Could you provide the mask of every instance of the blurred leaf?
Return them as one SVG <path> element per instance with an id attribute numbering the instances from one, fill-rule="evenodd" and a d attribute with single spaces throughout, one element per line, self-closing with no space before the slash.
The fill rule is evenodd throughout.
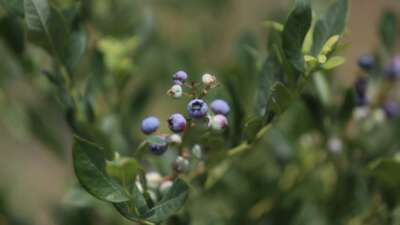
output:
<path id="1" fill-rule="evenodd" d="M 80 61 L 85 52 L 87 43 L 87 36 L 85 31 L 81 28 L 78 29 L 71 32 L 69 37 L 68 44 L 64 58 L 65 64 L 68 68 L 72 69 L 76 67 Z"/>
<path id="2" fill-rule="evenodd" d="M 49 4 L 47 0 L 24 0 L 25 14 L 25 19 L 27 26 L 27 35 L 29 40 L 33 43 L 45 49 L 50 54 L 57 59 L 59 63 L 65 66 L 68 72 L 71 73 L 80 60 L 86 48 L 86 34 L 82 28 L 72 29 L 73 24 L 69 24 L 62 14 L 56 8 Z"/>
<path id="3" fill-rule="evenodd" d="M 386 11 L 383 15 L 380 20 L 379 29 L 380 38 L 383 45 L 386 49 L 387 51 L 392 52 L 394 49 L 396 43 L 397 35 L 397 30 L 398 26 L 396 13 L 392 11 Z"/>
<path id="4" fill-rule="evenodd" d="M 95 197 L 101 200 L 116 203 L 127 201 L 129 200 L 129 194 L 116 182 L 110 177 L 108 175 L 105 170 L 105 166 L 107 157 L 103 149 L 99 147 L 94 144 L 82 139 L 78 137 L 74 137 L 73 158 L 73 162 L 76 175 L 79 181 L 84 188 L 91 194 Z"/>
<path id="5" fill-rule="evenodd" d="M 328 105 L 329 101 L 331 98 L 330 88 L 328 84 L 328 82 L 325 76 L 323 75 L 326 75 L 321 73 L 317 73 L 313 75 L 315 86 L 318 92 L 321 102 L 326 106 Z"/>
<path id="6" fill-rule="evenodd" d="M 52 55 L 58 59 L 60 63 L 65 64 L 64 57 L 65 51 L 67 47 L 69 35 L 65 20 L 61 14 L 54 8 L 50 6 L 47 0 L 24 0 L 25 14 L 25 19 L 27 26 L 28 35 L 28 39 L 33 43 L 44 48 L 46 50 Z"/>
<path id="7" fill-rule="evenodd" d="M 16 17 L 10 16 L 5 16 L 0 19 L 0 34 L 12 49 L 15 53 L 19 55 L 22 54 L 25 48 L 25 43 L 24 30 L 21 23 L 20 22 Z"/>
<path id="8" fill-rule="evenodd" d="M 317 56 L 320 52 L 325 42 L 331 37 L 335 35 L 341 35 L 344 31 L 347 20 L 348 8 L 348 0 L 335 0 L 335 2 L 329 7 L 324 15 L 316 22 L 314 30 L 313 41 L 313 46 L 311 52 L 313 55 Z"/>
<path id="9" fill-rule="evenodd" d="M 59 158 L 64 158 L 64 148 L 62 140 L 57 131 L 60 127 L 54 127 L 54 124 L 51 123 L 49 118 L 43 118 L 43 112 L 36 108 L 28 109 L 29 123 L 31 132 L 33 135 L 35 137 L 54 152 Z M 45 115 L 48 116 L 50 115 Z"/>
<path id="10" fill-rule="evenodd" d="M 284 25 L 280 23 L 273 21 L 266 21 L 265 23 L 264 21 L 264 26 L 268 28 L 268 29 L 272 29 L 271 28 L 279 32 L 282 32 L 284 29 Z"/>
<path id="11" fill-rule="evenodd" d="M 354 92 L 352 88 L 349 88 L 349 89 L 345 91 L 344 100 L 343 98 L 342 103 L 340 107 L 338 107 L 338 122 L 340 122 L 342 124 L 346 124 L 351 117 L 355 106 L 355 99 Z"/>
<path id="12" fill-rule="evenodd" d="M 181 179 L 176 179 L 173 184 L 173 185 L 167 194 L 163 198 L 160 202 L 156 204 L 154 208 L 151 209 L 145 214 L 146 220 L 151 221 L 149 222 L 159 223 L 167 219 L 174 214 L 180 209 L 181 209 L 185 202 L 188 196 L 189 187 L 186 182 Z"/>
<path id="13" fill-rule="evenodd" d="M 11 13 L 13 14 L 21 17 L 24 16 L 24 4 L 23 6 L 24 0 L 0 0 L 0 4 L 7 10 Z"/>
<path id="14" fill-rule="evenodd" d="M 296 0 L 295 7 L 293 11 L 290 14 L 285 24 L 284 29 L 282 35 L 282 44 L 285 55 L 289 61 L 298 71 L 303 72 L 304 70 L 304 60 L 302 51 L 303 45 L 304 40 L 310 28 L 311 24 L 312 17 L 312 13 L 309 0 Z"/>
<path id="15" fill-rule="evenodd" d="M 262 115 L 264 115 L 266 109 L 267 103 L 272 91 L 272 85 L 279 79 L 280 75 L 280 71 L 279 66 L 273 58 L 269 57 L 268 57 L 264 63 L 264 64 L 260 73 L 258 81 L 258 86 L 256 94 L 256 110 L 257 114 Z"/>
<path id="16" fill-rule="evenodd" d="M 143 196 L 137 189 L 133 190 L 133 195 L 135 199 L 130 202 L 115 204 L 115 206 L 120 213 L 126 218 L 133 221 L 137 222 L 141 221 L 144 225 L 143 221 L 154 223 L 160 223 L 167 219 L 171 216 L 177 213 L 179 209 L 183 206 L 188 196 L 189 187 L 184 180 L 178 178 L 174 181 L 173 185 L 166 195 L 152 208 L 148 209 L 145 200 Z M 133 210 L 132 206 L 137 208 L 137 210 Z"/>
<path id="17" fill-rule="evenodd" d="M 293 98 L 293 94 L 291 92 L 285 85 L 280 82 L 276 82 L 272 88 L 272 91 L 271 96 L 268 101 L 267 109 L 267 113 L 266 115 L 267 117 L 270 112 L 272 112 L 276 115 L 279 115 L 285 111 L 290 104 Z"/>
<path id="18" fill-rule="evenodd" d="M 369 170 L 372 176 L 376 177 L 379 181 L 386 185 L 390 188 L 394 188 L 398 189 L 400 186 L 400 176 L 398 172 L 400 169 L 400 160 L 398 156 L 397 157 L 389 159 L 380 159 L 376 160 L 369 164 Z"/>
<path id="19" fill-rule="evenodd" d="M 264 125 L 265 120 L 264 119 L 263 117 L 255 116 L 247 121 L 244 126 L 244 135 L 246 139 L 250 142 L 252 142 L 255 138 L 257 134 L 262 128 Z"/>

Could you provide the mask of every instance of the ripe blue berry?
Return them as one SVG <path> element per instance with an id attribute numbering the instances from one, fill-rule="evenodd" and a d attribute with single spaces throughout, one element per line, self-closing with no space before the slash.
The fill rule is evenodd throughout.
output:
<path id="1" fill-rule="evenodd" d="M 373 69 L 375 65 L 375 60 L 373 56 L 369 55 L 364 55 L 359 58 L 358 63 L 359 67 L 363 69 L 368 71 L 369 70 Z"/>
<path id="2" fill-rule="evenodd" d="M 389 65 L 385 67 L 384 73 L 386 78 L 390 80 L 394 80 L 399 78 L 400 76 L 400 56 L 395 56 L 397 57 L 394 57 Z"/>
<path id="3" fill-rule="evenodd" d="M 149 144 L 149 148 L 150 152 L 156 155 L 161 155 L 165 153 L 167 151 L 168 147 L 168 143 L 165 137 L 160 137 L 165 140 L 163 143 L 153 144 Z"/>
<path id="4" fill-rule="evenodd" d="M 388 119 L 389 118 L 394 118 L 399 116 L 400 114 L 400 106 L 397 102 L 393 101 L 388 101 L 383 104 L 382 108 L 385 113 Z"/>
<path id="5" fill-rule="evenodd" d="M 217 114 L 227 115 L 229 113 L 230 109 L 230 108 L 227 102 L 223 100 L 219 99 L 215 100 L 211 103 L 211 108 L 214 113 Z"/>
<path id="6" fill-rule="evenodd" d="M 155 132 L 159 127 L 160 126 L 160 122 L 158 118 L 153 116 L 151 116 L 146 118 L 142 121 L 141 128 L 142 132 L 145 134 L 151 134 Z"/>
<path id="7" fill-rule="evenodd" d="M 173 76 L 173 79 L 176 84 L 181 84 L 183 83 L 187 80 L 188 76 L 186 72 L 182 71 L 180 71 L 176 72 Z M 177 82 L 179 83 L 176 83 Z"/>
<path id="8" fill-rule="evenodd" d="M 186 127 L 186 120 L 184 116 L 178 113 L 171 115 L 168 120 L 168 124 L 171 131 L 175 133 L 178 133 L 183 132 Z"/>
<path id="9" fill-rule="evenodd" d="M 187 107 L 187 109 L 189 116 L 196 119 L 202 118 L 207 115 L 208 110 L 208 106 L 203 100 L 199 99 L 195 99 L 191 101 L 190 101 Z"/>

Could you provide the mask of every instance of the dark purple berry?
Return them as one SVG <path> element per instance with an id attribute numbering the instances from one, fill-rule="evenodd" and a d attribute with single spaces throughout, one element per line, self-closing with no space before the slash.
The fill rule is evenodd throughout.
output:
<path id="1" fill-rule="evenodd" d="M 387 101 L 383 104 L 382 108 L 385 113 L 388 119 L 389 118 L 394 118 L 399 116 L 400 114 L 400 107 L 399 103 L 395 102 L 396 101 L 388 100 L 390 101 Z"/>
<path id="2" fill-rule="evenodd" d="M 371 55 L 364 55 L 359 58 L 358 63 L 359 67 L 367 71 L 372 70 L 374 68 L 375 64 L 375 60 L 373 56 Z"/>
<path id="3" fill-rule="evenodd" d="M 359 107 L 366 106 L 369 104 L 369 100 L 367 95 L 356 95 L 355 98 L 355 105 Z"/>
<path id="4" fill-rule="evenodd" d="M 171 115 L 168 120 L 168 124 L 171 131 L 175 133 L 179 133 L 184 131 L 186 127 L 186 120 L 184 116 L 178 113 Z"/>
<path id="5" fill-rule="evenodd" d="M 362 96 L 366 95 L 367 93 L 368 85 L 368 81 L 367 77 L 360 77 L 355 81 L 354 85 L 356 92 L 357 95 Z"/>
<path id="6" fill-rule="evenodd" d="M 205 117 L 208 111 L 208 106 L 203 100 L 199 99 L 195 99 L 191 101 L 190 101 L 187 107 L 187 110 L 190 117 L 197 119 Z"/>
<path id="7" fill-rule="evenodd" d="M 156 155 L 161 155 L 165 153 L 167 151 L 168 147 L 168 143 L 165 137 L 160 137 L 164 140 L 165 140 L 164 142 L 155 144 L 156 143 L 149 144 L 149 148 L 150 152 Z"/>

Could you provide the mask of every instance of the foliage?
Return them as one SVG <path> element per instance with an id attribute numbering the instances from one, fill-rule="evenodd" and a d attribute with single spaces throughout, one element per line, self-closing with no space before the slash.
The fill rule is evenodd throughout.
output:
<path id="1" fill-rule="evenodd" d="M 69 151 L 65 147 L 64 134 L 57 132 L 68 127 L 73 137 L 72 162 L 78 183 L 66 195 L 64 205 L 55 207 L 54 214 L 60 224 L 94 224 L 93 217 L 107 224 L 119 224 L 126 220 L 141 224 L 383 224 L 397 224 L 399 220 L 398 193 L 399 180 L 396 172 L 399 166 L 396 137 L 398 120 L 382 116 L 388 83 L 378 75 L 386 73 L 384 66 L 394 55 L 398 30 L 396 13 L 392 11 L 384 12 L 378 29 L 383 51 L 378 53 L 380 60 L 372 70 L 362 72 L 375 79 L 372 85 L 379 94 L 369 106 L 367 116 L 360 118 L 360 112 L 366 108 L 356 106 L 354 100 L 357 93 L 336 83 L 332 76 L 332 70 L 344 63 L 345 59 L 340 56 L 348 16 L 349 4 L 347 0 L 335 0 L 330 2 L 321 13 L 316 3 L 308 0 L 296 0 L 285 21 L 269 21 L 265 23 L 268 33 L 265 50 L 252 32 L 244 33 L 238 40 L 233 59 L 225 64 L 214 66 L 219 82 L 214 91 L 206 87 L 199 95 L 208 100 L 218 97 L 230 101 L 229 129 L 222 132 L 215 132 L 195 126 L 182 134 L 182 144 L 172 145 L 162 157 L 148 154 L 148 146 L 167 144 L 162 135 L 143 136 L 140 132 L 139 123 L 149 111 L 163 118 L 170 110 L 152 108 L 153 102 L 163 102 L 162 107 L 177 111 L 182 108 L 179 102 L 164 103 L 165 76 L 183 68 L 189 72 L 190 80 L 194 81 L 205 62 L 196 58 L 196 42 L 186 41 L 191 37 L 177 38 L 184 43 L 179 47 L 162 35 L 149 5 L 133 1 L 90 1 L 0 0 L 4 13 L 0 13 L 2 48 L 6 48 L 5 66 L 0 68 L 8 76 L 1 77 L 0 104 L 3 121 L 20 121 L 10 125 L 20 135 L 33 135 L 66 162 Z M 45 100 L 31 105 L 14 101 L 7 87 L 17 75 L 23 73 L 23 79 Z M 191 12 L 199 6 L 221 11 L 230 1 L 206 1 L 202 3 L 171 1 L 167 3 L 159 2 L 158 7 L 178 5 Z M 184 156 L 190 163 L 190 171 L 181 173 L 171 166 L 177 156 Z M 0 224 L 3 215 L 12 224 L 26 224 L 17 222 L 0 197 Z M 204 42 L 222 42 L 208 33 Z M 149 175 L 155 171 L 162 175 L 159 180 Z M 193 83 L 187 83 L 195 93 L 197 86 Z M 123 14 L 129 9 L 135 9 L 137 13 Z M 115 6 L 115 13 L 105 9 Z M 119 12 L 127 17 L 122 19 L 117 16 Z M 170 181 L 167 189 L 160 187 Z"/>

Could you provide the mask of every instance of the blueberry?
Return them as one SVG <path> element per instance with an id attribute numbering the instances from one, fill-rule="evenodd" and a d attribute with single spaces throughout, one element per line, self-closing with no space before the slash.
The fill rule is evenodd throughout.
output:
<path id="1" fill-rule="evenodd" d="M 228 121 L 226 117 L 223 115 L 219 114 L 212 117 L 210 122 L 209 123 L 212 129 L 216 131 L 221 131 L 225 129 L 228 125 Z"/>
<path id="2" fill-rule="evenodd" d="M 188 76 L 186 72 L 182 71 L 180 71 L 176 72 L 173 76 L 173 79 L 175 83 L 178 82 L 180 82 L 176 84 L 181 84 L 187 80 Z"/>
<path id="3" fill-rule="evenodd" d="M 399 116 L 400 114 L 400 107 L 399 103 L 395 102 L 396 101 L 388 100 L 390 101 L 387 101 L 383 104 L 382 108 L 385 113 L 388 119 L 389 118 L 394 118 Z"/>
<path id="4" fill-rule="evenodd" d="M 160 122 L 158 118 L 153 116 L 151 116 L 146 118 L 142 121 L 141 128 L 142 132 L 145 134 L 151 134 L 155 132 L 159 127 L 160 126 Z"/>
<path id="5" fill-rule="evenodd" d="M 400 76 L 400 56 L 395 56 L 397 57 L 394 57 L 389 65 L 385 67 L 384 72 L 386 78 L 390 80 L 394 80 L 399 78 Z"/>
<path id="6" fill-rule="evenodd" d="M 208 110 L 208 106 L 203 100 L 199 99 L 192 99 L 194 100 L 190 101 L 187 107 L 187 109 L 189 116 L 196 119 L 202 118 L 207 115 Z"/>
<path id="7" fill-rule="evenodd" d="M 365 96 L 367 93 L 368 83 L 368 79 L 365 77 L 360 77 L 355 81 L 354 85 L 357 96 Z"/>
<path id="8" fill-rule="evenodd" d="M 358 63 L 359 67 L 363 69 L 368 71 L 369 70 L 373 69 L 375 65 L 375 60 L 373 56 L 371 55 L 364 55 L 359 58 Z"/>
<path id="9" fill-rule="evenodd" d="M 367 96 L 368 95 L 356 95 L 355 98 L 355 105 L 359 107 L 366 106 L 369 104 L 369 100 Z"/>
<path id="10" fill-rule="evenodd" d="M 212 101 L 211 105 L 211 109 L 215 114 L 219 114 L 226 115 L 229 113 L 230 109 L 230 108 L 227 102 L 223 100 L 219 99 Z"/>
<path id="11" fill-rule="evenodd" d="M 186 127 L 186 120 L 184 116 L 178 113 L 171 115 L 168 120 L 168 124 L 171 131 L 175 133 L 179 133 L 184 131 Z"/>
<path id="12" fill-rule="evenodd" d="M 163 143 L 153 144 L 149 144 L 149 148 L 150 152 L 156 155 L 161 155 L 165 153 L 167 151 L 168 147 L 168 143 L 165 137 L 163 137 L 161 138 L 165 140 Z"/>

